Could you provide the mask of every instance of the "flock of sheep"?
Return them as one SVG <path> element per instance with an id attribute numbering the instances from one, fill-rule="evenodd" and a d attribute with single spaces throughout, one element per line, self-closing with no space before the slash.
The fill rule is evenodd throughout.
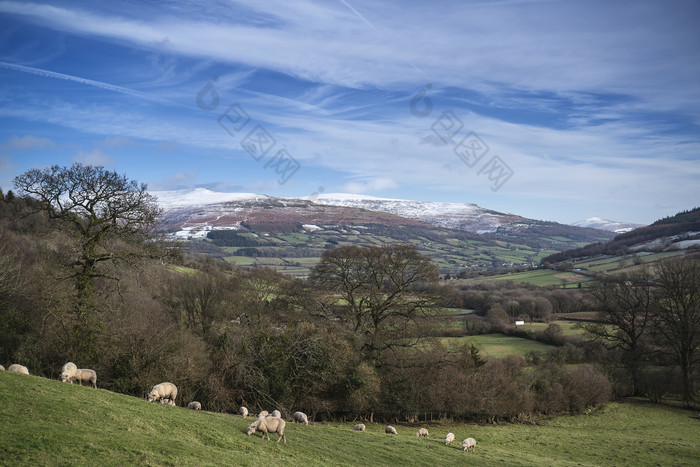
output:
<path id="1" fill-rule="evenodd" d="M 267 435 L 267 440 L 270 440 L 269 433 L 278 433 L 277 443 L 281 439 L 286 443 L 285 429 L 286 421 L 282 418 L 280 410 L 274 410 L 271 414 L 266 411 L 260 411 L 257 420 L 249 425 L 247 434 L 251 435 L 257 431 L 261 432 L 263 441 Z M 74 363 L 68 362 L 62 367 L 60 377 L 62 382 L 79 383 L 80 385 L 86 383 L 96 388 L 97 375 L 95 371 L 90 369 L 78 369 Z M 163 382 L 155 385 L 147 396 L 148 402 L 160 401 L 161 403 L 174 406 L 178 391 L 176 386 L 169 382 Z M 475 438 L 467 438 L 462 441 L 462 450 L 473 452 L 476 446 Z M 8 367 L 7 371 L 29 375 L 29 371 L 24 365 L 13 364 Z M 306 426 L 309 424 L 307 415 L 302 412 L 294 412 L 293 420 Z M 187 409 L 201 410 L 201 402 L 193 401 L 187 404 Z M 428 437 L 430 432 L 425 428 L 421 428 L 416 432 L 415 437 Z M 455 433 L 448 433 L 445 438 L 445 445 L 449 445 L 455 441 Z M 240 407 L 239 414 L 246 419 L 250 411 L 245 407 Z M 366 426 L 361 423 L 353 426 L 353 431 L 365 431 Z M 390 434 L 398 434 L 396 429 L 392 426 L 386 426 L 385 433 Z M 4 366 L 0 365 L 0 370 L 5 370 Z"/>
<path id="2" fill-rule="evenodd" d="M 476 445 L 476 440 L 473 438 L 465 438 L 462 443 L 462 449 L 465 451 L 474 452 Z M 449 445 L 454 442 L 455 438 L 455 434 L 451 432 L 446 435 L 445 440 L 445 446 Z M 429 431 L 425 428 L 420 428 L 415 435 L 417 437 L 429 437 Z M 386 426 L 385 433 L 390 434 L 398 434 L 396 429 L 392 426 Z M 365 424 L 358 424 L 353 427 L 353 430 L 360 431 L 365 431 Z"/>

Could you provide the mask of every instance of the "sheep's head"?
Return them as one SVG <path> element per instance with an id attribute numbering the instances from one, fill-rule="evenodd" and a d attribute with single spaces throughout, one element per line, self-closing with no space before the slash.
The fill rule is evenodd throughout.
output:
<path id="1" fill-rule="evenodd" d="M 64 373 L 63 372 L 60 376 L 62 382 L 68 382 L 70 380 L 70 376 L 68 374 Z"/>
<path id="2" fill-rule="evenodd" d="M 249 425 L 247 433 L 249 435 L 251 435 L 256 432 L 257 428 L 257 423 L 253 423 Z"/>
<path id="3" fill-rule="evenodd" d="M 151 391 L 148 395 L 147 398 L 148 402 L 152 402 L 156 400 L 157 399 L 157 395 L 155 391 Z"/>

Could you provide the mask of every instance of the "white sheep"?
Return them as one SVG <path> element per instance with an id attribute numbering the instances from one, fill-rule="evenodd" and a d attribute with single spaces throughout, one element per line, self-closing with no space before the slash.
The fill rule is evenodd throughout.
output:
<path id="1" fill-rule="evenodd" d="M 455 441 L 455 437 L 454 433 L 451 432 L 447 434 L 445 438 L 445 445 L 448 445 Z"/>
<path id="2" fill-rule="evenodd" d="M 385 431 L 385 433 L 390 434 L 397 434 L 397 433 L 396 429 L 392 426 L 386 426 Z"/>
<path id="3" fill-rule="evenodd" d="M 353 426 L 353 430 L 358 431 L 365 431 L 366 427 L 364 424 L 360 423 Z"/>
<path id="4" fill-rule="evenodd" d="M 263 410 L 258 414 L 258 418 L 268 417 L 269 415 L 269 413 L 267 411 Z"/>
<path id="5" fill-rule="evenodd" d="M 464 451 L 468 451 L 470 450 L 473 452 L 475 450 L 476 442 L 474 438 L 466 438 L 468 439 L 464 439 L 462 443 L 462 447 Z"/>
<path id="6" fill-rule="evenodd" d="M 277 443 L 283 438 L 286 445 L 285 427 L 286 423 L 283 419 L 275 417 L 262 417 L 249 425 L 247 433 L 249 436 L 257 431 L 261 431 L 263 440 L 267 434 L 267 439 L 270 440 L 269 433 L 278 433 Z"/>
<path id="7" fill-rule="evenodd" d="M 77 373 L 78 369 L 76 365 L 72 362 L 68 362 L 63 366 L 61 370 L 60 377 L 62 382 L 68 382 L 73 383 L 72 378 Z"/>
<path id="8" fill-rule="evenodd" d="M 274 410 L 271 414 L 270 416 L 272 417 L 281 418 L 281 412 L 278 410 Z"/>
<path id="9" fill-rule="evenodd" d="M 296 411 L 293 415 L 294 422 L 301 423 L 306 426 L 309 424 L 307 415 L 302 412 Z"/>
<path id="10" fill-rule="evenodd" d="M 92 387 L 96 388 L 96 371 L 89 369 L 78 369 L 74 363 L 68 361 L 62 368 L 60 376 L 62 382 L 70 382 L 71 384 L 78 382 L 81 386 L 83 382 L 89 383 Z"/>
<path id="11" fill-rule="evenodd" d="M 246 418 L 247 417 L 249 412 L 247 408 L 243 406 L 242 405 L 239 409 L 239 413 L 242 417 Z"/>
<path id="12" fill-rule="evenodd" d="M 178 391 L 176 386 L 172 383 L 168 382 L 164 382 L 154 386 L 147 396 L 148 402 L 158 401 L 164 399 L 169 399 L 169 405 L 175 405 L 175 400 Z"/>
<path id="13" fill-rule="evenodd" d="M 7 371 L 12 372 L 19 373 L 27 375 L 29 375 L 29 371 L 28 370 L 25 366 L 18 364 L 13 364 L 8 367 Z"/>
<path id="14" fill-rule="evenodd" d="M 420 428 L 416 433 L 416 437 L 428 437 L 429 435 L 429 434 L 428 430 L 424 428 Z"/>
<path id="15" fill-rule="evenodd" d="M 189 403 L 188 403 L 187 407 L 188 409 L 197 410 L 201 410 L 201 403 L 197 401 L 193 401 Z"/>
<path id="16" fill-rule="evenodd" d="M 0 365 L 0 371 L 4 371 L 5 369 L 3 365 Z"/>

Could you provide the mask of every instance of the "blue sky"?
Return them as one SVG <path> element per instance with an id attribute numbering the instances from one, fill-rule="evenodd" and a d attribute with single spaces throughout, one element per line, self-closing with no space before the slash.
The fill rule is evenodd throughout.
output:
<path id="1" fill-rule="evenodd" d="M 11 189 L 13 177 L 30 168 L 77 162 L 106 166 L 159 190 L 204 187 L 219 191 L 305 196 L 318 192 L 353 192 L 383 197 L 477 203 L 483 207 L 567 223 L 598 215 L 611 220 L 645 223 L 700 204 L 700 1 L 369 1 L 181 1 L 37 2 L 0 0 L 0 188 Z"/>

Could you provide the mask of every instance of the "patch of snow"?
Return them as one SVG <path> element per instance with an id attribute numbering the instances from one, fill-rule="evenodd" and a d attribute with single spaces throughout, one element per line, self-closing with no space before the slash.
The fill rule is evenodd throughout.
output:
<path id="1" fill-rule="evenodd" d="M 312 224 L 303 224 L 302 227 L 303 228 L 306 230 L 312 231 L 323 230 L 322 228 L 316 225 Z"/>
<path id="2" fill-rule="evenodd" d="M 167 210 L 176 208 L 198 206 L 245 200 L 261 200 L 269 198 L 267 195 L 263 195 L 251 193 L 222 193 L 216 192 L 203 188 L 197 188 L 189 190 L 159 191 L 150 191 L 149 193 L 157 198 L 158 205 Z"/>

